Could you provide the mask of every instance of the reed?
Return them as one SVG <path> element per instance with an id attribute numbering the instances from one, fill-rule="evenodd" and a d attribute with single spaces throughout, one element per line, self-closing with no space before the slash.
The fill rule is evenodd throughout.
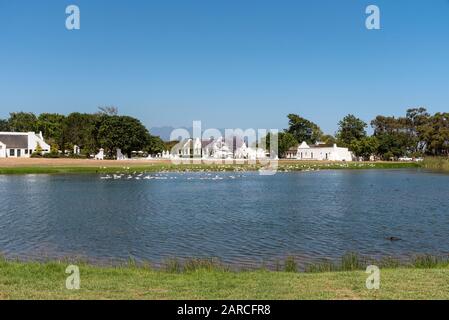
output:
<path id="1" fill-rule="evenodd" d="M 449 158 L 445 157 L 428 157 L 423 161 L 422 166 L 423 168 L 431 170 L 435 170 L 440 171 L 449 172 Z"/>
<path id="2" fill-rule="evenodd" d="M 287 272 L 296 272 L 298 271 L 298 267 L 294 257 L 290 257 L 292 256 L 285 258 L 284 271 Z"/>

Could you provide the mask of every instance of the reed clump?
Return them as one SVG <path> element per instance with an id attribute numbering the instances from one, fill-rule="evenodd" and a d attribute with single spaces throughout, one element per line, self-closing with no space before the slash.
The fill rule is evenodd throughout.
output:
<path id="1" fill-rule="evenodd" d="M 445 157 L 427 157 L 429 158 L 425 158 L 422 164 L 422 167 L 426 169 L 440 171 L 449 172 L 449 158 Z"/>

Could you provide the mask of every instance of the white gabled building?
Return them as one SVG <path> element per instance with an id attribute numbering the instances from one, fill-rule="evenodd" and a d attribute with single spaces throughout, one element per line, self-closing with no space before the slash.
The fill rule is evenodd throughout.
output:
<path id="1" fill-rule="evenodd" d="M 306 142 L 302 142 L 295 150 L 290 149 L 286 154 L 286 158 L 293 159 L 315 161 L 352 161 L 353 157 L 352 153 L 346 148 L 339 147 L 335 144 L 332 146 L 327 146 L 320 144 L 309 146 Z"/>
<path id="2" fill-rule="evenodd" d="M 43 154 L 50 152 L 50 147 L 44 140 L 41 132 L 37 134 L 33 132 L 24 133 L 14 132 L 0 132 L 0 158 L 29 158 L 31 154 L 35 152 L 38 145 L 40 145 Z"/>
<path id="3" fill-rule="evenodd" d="M 162 158 L 190 158 L 190 157 L 213 160 L 214 159 L 248 159 L 250 160 L 263 159 L 267 157 L 265 149 L 259 148 L 255 149 L 247 146 L 244 140 L 234 137 L 228 141 L 222 137 L 219 138 L 206 140 L 201 140 L 198 138 L 194 139 L 186 139 L 178 143 L 171 151 L 163 152 Z"/>

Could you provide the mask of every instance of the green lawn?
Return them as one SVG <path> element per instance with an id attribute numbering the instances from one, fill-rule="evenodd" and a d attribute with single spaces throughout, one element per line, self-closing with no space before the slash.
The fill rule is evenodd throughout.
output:
<path id="1" fill-rule="evenodd" d="M 163 271 L 155 271 L 148 268 L 126 267 L 98 267 L 80 264 L 81 290 L 66 290 L 65 285 L 67 274 L 65 274 L 66 263 L 50 263 L 44 264 L 11 262 L 1 261 L 0 266 L 0 299 L 449 299 L 449 268 L 418 269 L 414 268 L 385 269 L 381 271 L 381 288 L 377 290 L 368 290 L 365 286 L 367 275 L 362 271 L 322 273 L 296 273 L 261 271 L 235 272 L 202 269 L 181 273 L 171 273 Z"/>

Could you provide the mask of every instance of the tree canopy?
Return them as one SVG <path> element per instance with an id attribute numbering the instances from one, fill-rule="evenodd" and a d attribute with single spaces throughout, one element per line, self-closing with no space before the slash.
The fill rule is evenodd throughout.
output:
<path id="1" fill-rule="evenodd" d="M 37 127 L 37 118 L 33 113 L 19 112 L 12 112 L 14 113 L 10 113 L 10 117 L 8 121 L 9 127 L 10 130 L 14 132 L 31 132 L 36 131 Z"/>
<path id="2" fill-rule="evenodd" d="M 273 139 L 277 139 L 278 143 L 278 155 L 282 158 L 289 149 L 298 145 L 298 143 L 294 136 L 290 133 L 286 132 L 279 132 L 278 134 L 273 134 L 269 132 L 262 140 L 261 143 L 262 146 L 267 148 L 267 150 L 271 150 L 271 147 L 270 142 L 272 138 L 272 134 L 273 135 Z"/>
<path id="3" fill-rule="evenodd" d="M 53 113 L 43 113 L 37 116 L 32 113 L 18 112 L 11 113 L 9 119 L 5 120 L 0 119 L 0 131 L 27 132 L 32 131 L 37 132 L 41 131 L 44 137 L 52 146 L 52 150 L 59 149 L 64 153 L 67 150 L 73 150 L 74 145 L 79 146 L 84 154 L 92 154 L 103 148 L 110 157 L 114 156 L 117 148 L 122 149 L 122 152 L 130 156 L 132 151 L 145 151 L 151 154 L 159 153 L 165 150 L 165 143 L 158 137 L 152 136 L 142 123 L 137 119 L 127 116 L 121 116 L 117 115 L 118 109 L 114 107 L 103 107 L 96 113 L 81 113 L 75 112 L 68 115 L 64 115 Z"/>
<path id="4" fill-rule="evenodd" d="M 341 120 L 338 124 L 339 128 L 336 136 L 338 143 L 342 146 L 350 146 L 353 141 L 359 141 L 366 137 L 367 133 L 366 132 L 367 124 L 362 120 L 358 118 L 351 114 L 349 114 Z"/>
<path id="5" fill-rule="evenodd" d="M 299 143 L 304 141 L 311 144 L 321 141 L 328 145 L 336 143 L 340 146 L 348 147 L 356 156 L 367 159 L 371 156 L 376 156 L 386 160 L 407 156 L 413 157 L 425 155 L 445 156 L 449 155 L 449 112 L 439 112 L 432 115 L 427 112 L 426 108 L 419 107 L 406 110 L 405 116 L 401 117 L 378 115 L 370 122 L 374 132 L 372 136 L 367 135 L 367 123 L 350 113 L 338 122 L 338 130 L 335 138 L 331 135 L 324 135 L 318 125 L 295 114 L 288 114 L 288 128 L 284 131 L 289 134 Z M 279 135 L 279 149 L 284 151 L 284 146 L 289 145 L 287 149 L 291 147 L 290 137 L 286 140 L 285 136 Z"/>
<path id="6" fill-rule="evenodd" d="M 98 129 L 98 143 L 108 152 L 113 155 L 117 148 L 121 149 L 124 154 L 131 156 L 132 151 L 138 151 L 142 150 L 149 145 L 150 139 L 150 135 L 147 129 L 142 125 L 140 121 L 134 118 L 126 116 L 119 116 L 116 115 L 104 117 Z"/>
<path id="7" fill-rule="evenodd" d="M 289 122 L 289 126 L 287 132 L 293 135 L 296 140 L 300 143 L 304 141 L 309 144 L 313 144 L 320 140 L 323 133 L 319 127 L 319 126 L 312 122 L 295 114 L 289 114 L 288 116 Z"/>
<path id="8" fill-rule="evenodd" d="M 288 114 L 288 127 L 285 131 L 278 134 L 279 155 L 283 156 L 288 149 L 304 141 L 311 144 L 321 141 L 327 144 L 337 143 L 342 146 L 346 146 L 358 156 L 366 159 L 374 155 L 386 160 L 406 156 L 417 156 L 424 155 L 445 156 L 449 155 L 449 112 L 438 112 L 432 115 L 423 107 L 408 109 L 404 117 L 398 117 L 379 115 L 372 120 L 373 135 L 369 137 L 366 132 L 367 124 L 362 120 L 350 114 L 337 123 L 339 128 L 335 138 L 331 135 L 324 135 L 319 126 L 313 122 L 295 114 Z M 121 148 L 123 153 L 130 155 L 132 151 L 145 151 L 151 154 L 159 153 L 166 149 L 171 149 L 158 137 L 152 136 L 140 121 L 132 117 L 118 115 L 117 107 L 101 107 L 97 113 L 81 113 L 75 112 L 68 115 L 63 115 L 55 113 L 43 113 L 38 116 L 28 112 L 12 112 L 8 119 L 0 119 L 0 131 L 27 132 L 32 131 L 37 132 L 42 131 L 44 137 L 52 146 L 52 150 L 73 150 L 73 145 L 78 145 L 85 154 L 93 154 L 103 147 L 109 156 L 114 156 L 117 148 Z M 264 138 L 269 148 L 270 135 Z"/>

